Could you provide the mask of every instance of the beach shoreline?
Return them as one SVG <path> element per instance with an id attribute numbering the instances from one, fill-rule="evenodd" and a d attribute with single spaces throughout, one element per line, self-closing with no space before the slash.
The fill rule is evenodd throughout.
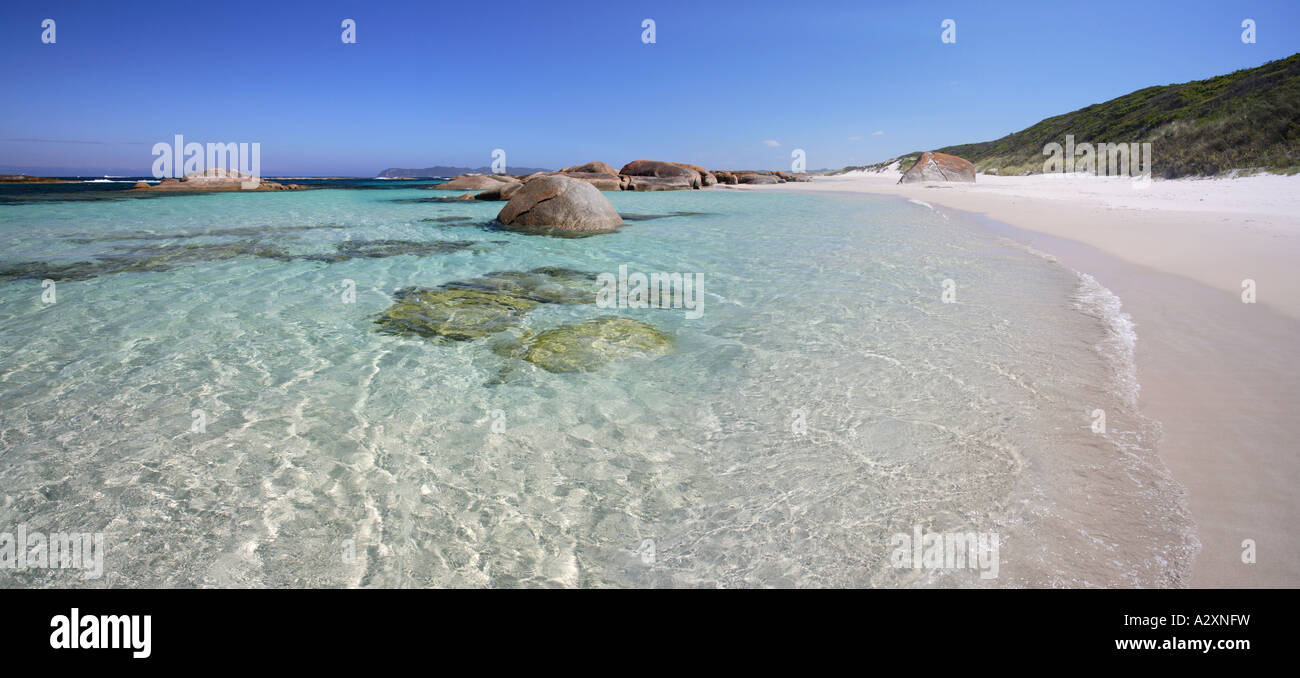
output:
<path id="1" fill-rule="evenodd" d="M 1295 263 L 1300 248 L 1300 177 L 1262 176 L 1245 178 L 1156 181 L 1139 190 L 1127 178 L 980 176 L 976 184 L 926 183 L 897 184 L 898 172 L 859 172 L 802 183 L 744 187 L 739 190 L 824 191 L 893 195 L 936 209 L 975 213 L 989 232 L 1055 257 L 1060 264 L 1092 276 L 1118 296 L 1138 327 L 1136 351 L 1141 412 L 1161 424 L 1160 457 L 1182 487 L 1201 542 L 1189 582 L 1192 587 L 1292 587 L 1300 585 L 1300 541 L 1291 528 L 1300 518 L 1293 491 L 1300 481 L 1300 461 L 1293 442 L 1300 434 L 1300 421 L 1289 408 L 1300 396 L 1300 371 L 1294 361 L 1300 339 L 1300 277 Z M 1243 280 L 1254 280 L 1258 303 L 1242 303 Z M 1257 563 L 1242 562 L 1247 543 L 1254 543 Z"/>

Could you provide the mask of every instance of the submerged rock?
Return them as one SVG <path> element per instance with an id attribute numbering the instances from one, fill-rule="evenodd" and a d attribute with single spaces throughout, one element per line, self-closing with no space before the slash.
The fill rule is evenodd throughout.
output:
<path id="1" fill-rule="evenodd" d="M 391 199 L 391 202 L 402 203 L 443 203 L 472 201 L 476 199 L 475 194 L 471 193 L 465 193 L 458 196 L 449 197 L 445 196 L 414 198 L 401 198 Z"/>
<path id="2" fill-rule="evenodd" d="M 469 289 L 428 289 L 409 287 L 398 291 L 396 301 L 375 320 L 381 332 L 400 335 L 415 335 L 431 339 L 460 341 L 476 339 L 500 332 L 519 323 L 524 315 L 539 303 L 507 293 Z"/>
<path id="3" fill-rule="evenodd" d="M 0 281 L 21 279 L 86 280 L 109 274 L 136 272 L 165 272 L 184 264 L 214 262 L 247 256 L 270 259 L 283 262 L 308 261 L 335 263 L 355 258 L 381 258 L 405 255 L 422 256 L 460 251 L 482 244 L 474 241 L 413 241 L 381 239 L 346 241 L 335 244 L 336 252 L 320 254 L 293 254 L 281 247 L 254 240 L 245 240 L 215 244 L 174 244 L 158 246 L 113 248 L 113 253 L 98 255 L 91 260 L 68 263 L 33 261 L 0 265 Z"/>
<path id="4" fill-rule="evenodd" d="M 293 257 L 283 248 L 263 244 L 257 241 L 237 241 L 223 244 L 183 244 L 130 248 L 115 248 L 116 253 L 97 256 L 92 260 L 67 263 L 32 261 L 0 265 L 0 280 L 37 279 L 68 280 L 73 281 L 90 279 L 103 275 L 130 272 L 164 272 L 183 264 L 203 262 L 222 261 L 243 256 L 252 256 L 292 262 Z"/>
<path id="5" fill-rule="evenodd" d="M 442 217 L 426 218 L 419 220 L 422 222 L 447 223 L 467 221 L 473 221 L 474 217 L 464 216 L 444 216 Z"/>
<path id="6" fill-rule="evenodd" d="M 65 237 L 68 241 L 79 244 L 90 244 L 102 242 L 127 241 L 159 241 L 193 239 L 208 237 L 253 236 L 266 236 L 305 231 L 324 230 L 340 230 L 348 227 L 336 224 L 323 224 L 321 225 L 303 225 L 279 227 L 252 226 L 215 229 L 204 231 L 184 231 L 170 232 L 140 231 L 114 232 L 103 234 L 91 234 Z"/>
<path id="7" fill-rule="evenodd" d="M 548 371 L 558 373 L 591 371 L 616 360 L 651 357 L 668 353 L 673 350 L 672 338 L 649 324 L 626 317 L 605 316 L 584 322 L 565 325 L 530 336 L 526 335 L 519 342 L 498 344 L 493 349 L 500 354 L 521 358 Z"/>
<path id="8" fill-rule="evenodd" d="M 577 270 L 555 267 L 539 267 L 526 272 L 516 271 L 496 271 L 466 281 L 454 281 L 441 286 L 450 289 L 469 289 L 507 293 L 522 298 L 541 303 L 574 304 L 595 303 L 597 288 L 595 275 Z"/>
<path id="9" fill-rule="evenodd" d="M 671 212 L 673 213 L 659 214 L 619 213 L 625 221 L 644 221 L 667 218 L 690 216 L 701 216 L 707 214 L 702 212 L 682 211 Z"/>
<path id="10" fill-rule="evenodd" d="M 382 332 L 393 334 L 409 334 L 430 338 L 460 341 L 479 338 L 505 330 L 518 324 L 524 314 L 543 303 L 570 304 L 594 303 L 596 294 L 596 275 L 558 267 L 541 267 L 527 271 L 498 271 L 467 280 L 449 282 L 435 289 L 411 287 L 399 290 L 394 303 L 375 320 Z"/>
<path id="11" fill-rule="evenodd" d="M 335 263 L 355 258 L 383 258 L 406 255 L 420 256 L 449 253 L 468 249 L 475 245 L 476 241 L 414 241 L 381 239 L 375 240 L 343 241 L 335 244 L 336 253 L 304 255 L 298 258 L 310 261 L 321 261 L 329 263 Z"/>

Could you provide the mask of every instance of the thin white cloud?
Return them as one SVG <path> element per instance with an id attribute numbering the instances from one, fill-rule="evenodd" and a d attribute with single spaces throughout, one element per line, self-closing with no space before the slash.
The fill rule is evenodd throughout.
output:
<path id="1" fill-rule="evenodd" d="M 859 135 L 849 136 L 848 139 L 850 141 L 860 141 L 863 137 Z"/>
<path id="2" fill-rule="evenodd" d="M 780 147 L 780 142 L 773 140 L 763 140 L 763 144 L 770 147 Z"/>
<path id="3" fill-rule="evenodd" d="M 873 137 L 875 135 L 882 135 L 886 134 L 882 131 L 876 131 L 872 133 Z"/>

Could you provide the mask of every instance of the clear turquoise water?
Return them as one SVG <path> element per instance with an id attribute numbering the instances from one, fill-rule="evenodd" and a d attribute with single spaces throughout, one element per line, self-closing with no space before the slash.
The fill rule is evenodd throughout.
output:
<path id="1" fill-rule="evenodd" d="M 891 198 L 712 191 L 606 194 L 621 213 L 704 213 L 630 223 L 616 234 L 559 240 L 419 220 L 457 214 L 490 221 L 502 204 L 395 202 L 435 194 L 412 189 L 178 196 L 145 200 L 49 202 L 0 206 L 0 261 L 67 263 L 141 246 L 259 241 L 297 254 L 329 252 L 339 240 L 475 240 L 460 252 L 328 262 L 242 257 L 57 282 L 57 303 L 43 304 L 40 278 L 0 281 L 0 526 L 106 533 L 105 577 L 88 583 L 65 571 L 0 572 L 0 586 L 1164 586 L 1181 585 L 1194 543 L 1181 495 L 1155 455 L 1158 427 L 1136 415 L 1129 332 L 1112 296 L 1072 271 L 931 209 Z M 676 352 L 655 359 L 624 361 L 586 374 L 554 374 L 492 353 L 483 340 L 445 345 L 375 333 L 372 318 L 391 303 L 393 290 L 545 265 L 614 273 L 622 263 L 633 270 L 704 274 L 704 314 L 692 321 L 680 309 L 619 310 L 672 334 Z M 897 569 L 890 565 L 890 536 L 926 529 L 1000 534 L 1000 577 L 983 581 L 976 572 Z M 546 305 L 526 316 L 524 326 L 538 330 L 610 312 L 596 307 Z M 249 227 L 257 234 L 130 240 L 121 237 L 182 235 Z M 1110 432 L 1092 433 L 1093 410 L 1106 410 Z M 957 303 L 942 304 L 943 280 L 954 281 Z M 356 303 L 342 303 L 344 280 L 356 282 Z M 191 432 L 194 410 L 202 410 L 207 430 Z"/>

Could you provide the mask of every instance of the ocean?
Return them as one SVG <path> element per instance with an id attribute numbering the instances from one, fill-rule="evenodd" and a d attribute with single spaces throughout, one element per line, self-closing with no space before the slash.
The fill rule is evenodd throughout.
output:
<path id="1" fill-rule="evenodd" d="M 103 533 L 104 574 L 95 580 L 56 567 L 0 570 L 0 586 L 239 587 L 1182 587 L 1197 546 L 1183 491 L 1159 462 L 1159 424 L 1140 416 L 1133 348 L 1140 335 L 1118 299 L 1094 280 L 951 213 L 888 196 L 702 191 L 604 193 L 629 222 L 617 232 L 583 239 L 525 235 L 491 227 L 503 203 L 435 202 L 430 182 L 291 180 L 323 187 L 310 191 L 137 196 L 121 192 L 131 183 L 0 186 L 0 531 Z M 441 290 L 503 272 L 570 271 L 593 277 L 630 271 L 698 276 L 700 311 L 533 302 L 481 337 L 443 339 L 393 330 L 382 317 L 412 287 Z M 671 339 L 671 349 L 556 372 L 499 346 L 610 315 L 641 321 Z M 926 566 L 898 557 L 899 534 L 991 534 L 997 541 L 997 568 Z"/>

